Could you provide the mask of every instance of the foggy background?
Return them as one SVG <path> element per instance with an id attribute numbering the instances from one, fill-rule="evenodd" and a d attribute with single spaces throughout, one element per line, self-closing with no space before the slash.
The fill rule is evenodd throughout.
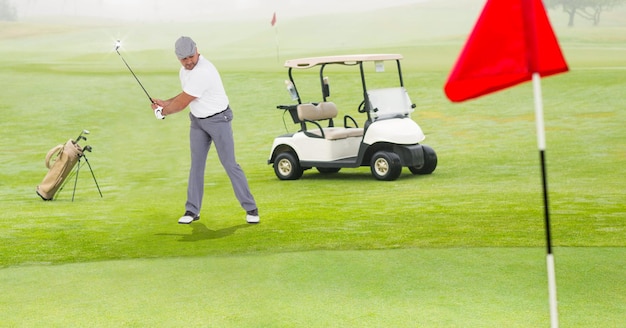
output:
<path id="1" fill-rule="evenodd" d="M 436 0 L 281 0 L 9 0 L 9 3 L 15 7 L 18 20 L 33 21 L 67 17 L 100 19 L 104 21 L 164 21 L 205 21 L 259 19 L 267 19 L 268 24 L 276 11 L 279 23 L 282 16 L 296 17 L 301 16 L 315 15 L 321 13 L 369 11 L 390 7 L 432 1 Z M 438 2 L 450 2 L 446 0 Z"/>

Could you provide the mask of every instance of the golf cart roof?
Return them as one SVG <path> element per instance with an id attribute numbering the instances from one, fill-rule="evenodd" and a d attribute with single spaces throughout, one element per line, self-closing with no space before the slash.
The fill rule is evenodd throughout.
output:
<path id="1" fill-rule="evenodd" d="M 288 60 L 284 64 L 285 67 L 294 68 L 309 68 L 317 65 L 326 64 L 355 64 L 359 62 L 393 60 L 398 60 L 404 58 L 399 54 L 358 54 L 356 55 L 349 55 L 329 56 L 305 58 Z"/>

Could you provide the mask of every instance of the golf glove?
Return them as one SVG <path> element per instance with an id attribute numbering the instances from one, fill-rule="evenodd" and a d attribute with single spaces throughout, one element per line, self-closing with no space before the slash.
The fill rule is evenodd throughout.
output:
<path id="1" fill-rule="evenodd" d="M 165 117 L 162 113 L 163 108 L 160 106 L 155 109 L 154 108 L 154 113 L 156 117 L 156 119 L 163 120 L 161 119 L 165 119 Z"/>

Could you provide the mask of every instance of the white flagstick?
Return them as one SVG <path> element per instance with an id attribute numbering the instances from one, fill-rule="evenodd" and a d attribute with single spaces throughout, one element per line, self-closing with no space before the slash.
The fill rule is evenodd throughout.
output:
<path id="1" fill-rule="evenodd" d="M 557 292 L 555 272 L 554 256 L 551 253 L 546 256 L 548 275 L 549 299 L 550 308 L 551 328 L 559 328 L 558 314 L 557 297 Z"/>
<path id="2" fill-rule="evenodd" d="M 544 121 L 543 112 L 542 93 L 541 88 L 541 79 L 539 73 L 533 73 L 532 77 L 534 94 L 535 112 L 537 134 L 537 138 L 539 151 L 545 151 L 546 146 L 545 133 Z"/>
<path id="3" fill-rule="evenodd" d="M 551 326 L 553 328 L 558 328 L 558 318 L 557 293 L 554 258 L 552 252 L 550 225 L 548 199 L 547 177 L 546 173 L 545 154 L 546 144 L 541 87 L 541 79 L 539 73 L 533 73 L 532 79 L 533 83 L 536 123 L 538 147 L 539 148 L 543 183 L 544 209 L 545 224 L 547 243 L 547 257 L 546 255 L 548 277 L 549 299 Z"/>

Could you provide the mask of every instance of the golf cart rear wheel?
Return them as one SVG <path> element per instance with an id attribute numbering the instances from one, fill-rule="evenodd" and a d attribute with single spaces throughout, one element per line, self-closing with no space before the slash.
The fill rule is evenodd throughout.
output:
<path id="1" fill-rule="evenodd" d="M 289 152 L 284 152 L 277 155 L 274 164 L 274 170 L 277 177 L 282 180 L 296 180 L 300 178 L 303 174 L 303 170 L 298 161 L 295 155 Z"/>
<path id="2" fill-rule="evenodd" d="M 318 172 L 322 173 L 323 174 L 329 174 L 336 173 L 340 171 L 340 168 L 335 168 L 321 167 L 317 167 Z"/>
<path id="3" fill-rule="evenodd" d="M 437 165 L 437 156 L 434 150 L 428 146 L 422 145 L 424 156 L 424 162 L 422 166 L 412 166 L 408 168 L 413 174 L 417 174 L 421 175 L 430 174 L 434 171 Z"/>
<path id="4" fill-rule="evenodd" d="M 392 152 L 382 151 L 377 151 L 371 159 L 370 166 L 372 174 L 376 179 L 386 181 L 392 181 L 397 179 L 400 175 L 402 170 L 402 166 L 400 162 L 400 157 L 396 154 Z"/>

